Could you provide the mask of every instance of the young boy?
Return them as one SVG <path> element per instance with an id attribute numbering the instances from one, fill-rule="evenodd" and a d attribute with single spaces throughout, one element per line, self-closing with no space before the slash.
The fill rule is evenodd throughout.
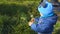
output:
<path id="1" fill-rule="evenodd" d="M 29 23 L 29 26 L 31 26 L 31 29 L 37 32 L 39 33 L 37 34 L 52 34 L 54 27 L 55 23 L 56 25 L 57 19 L 57 15 L 53 12 L 53 8 L 52 4 L 47 1 L 43 0 L 45 1 L 41 0 L 41 2 L 39 6 L 38 7 L 38 12 L 39 10 L 41 17 L 40 15 L 39 19 L 34 18 L 33 17 Z M 35 23 L 36 22 L 38 23 Z"/>

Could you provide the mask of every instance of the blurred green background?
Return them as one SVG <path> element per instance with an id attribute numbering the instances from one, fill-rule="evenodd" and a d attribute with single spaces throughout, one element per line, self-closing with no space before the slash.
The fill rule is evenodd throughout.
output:
<path id="1" fill-rule="evenodd" d="M 34 15 L 35 18 L 40 16 L 38 11 L 37 8 L 39 4 L 40 1 L 39 0 L 35 1 L 37 0 L 24 0 L 26 1 L 22 0 L 0 0 L 0 34 L 38 34 L 36 32 L 31 30 L 31 29 L 28 25 L 28 23 L 31 18 L 30 16 L 31 14 Z M 53 34 L 60 34 L 60 15 L 59 17 L 60 13 L 57 11 L 54 12 L 59 16 L 56 26 L 55 24 L 55 26 Z"/>

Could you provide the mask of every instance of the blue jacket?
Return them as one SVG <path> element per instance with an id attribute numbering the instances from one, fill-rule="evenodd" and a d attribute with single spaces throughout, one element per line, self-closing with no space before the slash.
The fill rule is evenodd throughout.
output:
<path id="1" fill-rule="evenodd" d="M 52 10 L 53 10 L 53 7 L 51 3 L 47 2 L 46 3 L 47 7 L 45 8 L 41 7 L 43 6 L 39 7 L 38 6 L 38 11 L 44 15 L 38 18 L 35 18 L 35 24 L 34 22 L 31 26 L 31 29 L 37 32 L 44 33 L 48 33 L 53 31 L 54 25 L 55 23 L 56 25 L 57 19 L 57 14 L 56 16 Z"/>
<path id="2" fill-rule="evenodd" d="M 41 17 L 43 18 L 35 18 L 35 21 L 38 23 L 34 23 L 31 25 L 31 29 L 37 32 L 44 33 L 48 33 L 52 32 L 55 24 L 56 24 L 57 20 L 57 15 L 53 15 L 53 16 L 46 18 Z"/>

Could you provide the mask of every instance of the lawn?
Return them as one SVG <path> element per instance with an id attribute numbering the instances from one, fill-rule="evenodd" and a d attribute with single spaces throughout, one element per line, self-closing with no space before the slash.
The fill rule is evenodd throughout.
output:
<path id="1" fill-rule="evenodd" d="M 0 0 L 0 34 L 36 34 L 36 32 L 32 31 L 30 27 L 28 25 L 29 20 L 31 19 L 30 15 L 33 14 L 35 16 L 33 17 L 38 17 L 40 15 L 37 9 L 37 7 L 40 1 L 20 1 L 10 0 L 6 1 L 8 0 Z M 56 25 L 55 25 L 53 34 L 60 34 L 60 21 L 57 21 Z M 58 13 L 57 12 L 57 14 L 58 14 Z"/>

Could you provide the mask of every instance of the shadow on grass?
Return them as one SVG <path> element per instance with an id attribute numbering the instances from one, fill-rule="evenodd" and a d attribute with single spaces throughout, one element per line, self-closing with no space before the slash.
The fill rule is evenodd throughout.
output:
<path id="1" fill-rule="evenodd" d="M 17 14 L 17 12 L 21 12 L 19 13 L 24 12 L 26 13 L 27 10 L 28 12 L 28 8 L 26 6 L 22 5 L 10 4 L 12 5 L 8 4 L 0 4 L 0 14 L 3 15 L 13 16 Z"/>

